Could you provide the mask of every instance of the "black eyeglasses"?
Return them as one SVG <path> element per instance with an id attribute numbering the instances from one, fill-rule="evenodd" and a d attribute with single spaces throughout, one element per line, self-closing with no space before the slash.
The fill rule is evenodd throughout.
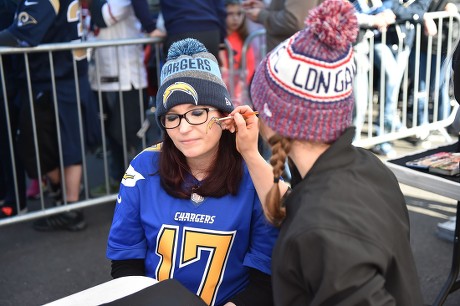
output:
<path id="1" fill-rule="evenodd" d="M 209 111 L 218 111 L 214 108 L 197 108 L 188 111 L 181 115 L 179 114 L 167 114 L 160 117 L 160 121 L 162 125 L 165 129 L 171 129 L 175 128 L 179 126 L 183 117 L 190 125 L 200 125 L 204 123 L 208 120 L 208 115 Z"/>

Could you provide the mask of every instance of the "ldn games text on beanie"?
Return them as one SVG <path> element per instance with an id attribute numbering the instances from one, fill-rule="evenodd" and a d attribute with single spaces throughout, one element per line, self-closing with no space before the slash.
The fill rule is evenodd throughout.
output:
<path id="1" fill-rule="evenodd" d="M 184 104 L 207 105 L 215 107 L 225 113 L 229 113 L 235 108 L 231 102 L 230 96 L 221 76 L 218 63 L 215 57 L 209 53 L 202 43 L 195 39 L 188 38 L 172 44 L 168 51 L 167 60 L 163 66 L 161 72 L 161 84 L 158 90 L 156 98 L 156 114 L 157 120 L 175 105 Z"/>
<path id="2" fill-rule="evenodd" d="M 256 72 L 251 87 L 251 95 L 252 101 L 260 116 L 268 126 L 281 135 L 292 138 L 313 141 L 334 142 L 351 123 L 354 103 L 352 86 L 355 69 L 353 58 L 352 43 L 356 39 L 358 27 L 353 6 L 348 1 L 338 0 L 327 0 L 310 12 L 306 20 L 306 28 L 298 32 L 278 46 L 263 59 Z"/>

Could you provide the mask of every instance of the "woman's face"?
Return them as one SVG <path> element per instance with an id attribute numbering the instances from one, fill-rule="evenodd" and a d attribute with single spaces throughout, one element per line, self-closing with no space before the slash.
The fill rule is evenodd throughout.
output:
<path id="1" fill-rule="evenodd" d="M 243 23 L 244 17 L 244 11 L 242 6 L 238 4 L 230 4 L 226 6 L 227 11 L 227 15 L 226 20 L 227 29 L 229 32 L 233 32 L 237 30 L 241 25 Z"/>
<path id="2" fill-rule="evenodd" d="M 222 130 L 219 124 L 211 122 L 213 117 L 217 118 L 221 117 L 219 111 L 212 107 L 208 106 L 198 106 L 190 104 L 181 104 L 170 109 L 165 116 L 165 121 L 180 120 L 179 126 L 171 129 L 166 129 L 166 131 L 176 147 L 184 154 L 187 159 L 212 159 L 217 155 L 219 141 L 222 134 Z M 202 124 L 192 125 L 183 117 L 180 119 L 173 115 L 185 115 L 188 120 L 192 122 L 199 122 L 204 121 Z"/>

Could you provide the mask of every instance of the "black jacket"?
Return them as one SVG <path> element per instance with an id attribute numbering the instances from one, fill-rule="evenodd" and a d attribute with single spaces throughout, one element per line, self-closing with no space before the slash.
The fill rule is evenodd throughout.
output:
<path id="1" fill-rule="evenodd" d="M 351 127 L 319 158 L 301 182 L 296 185 L 286 200 L 287 217 L 282 225 L 281 230 L 272 258 L 272 277 L 275 305 L 391 305 L 423 305 L 422 297 L 409 239 L 409 219 L 405 201 L 395 177 L 389 169 L 369 151 L 351 145 L 355 130 Z"/>
<path id="2" fill-rule="evenodd" d="M 432 46 L 431 51 L 432 54 L 437 54 L 438 42 L 438 35 L 442 32 L 441 45 L 441 53 L 443 56 L 447 56 L 449 52 L 448 48 L 449 30 L 449 18 L 443 18 L 442 23 L 442 29 L 438 29 L 438 33 L 432 37 L 431 46 Z M 447 3 L 454 3 L 460 11 L 460 0 L 432 0 L 427 12 L 435 12 L 444 11 Z M 452 42 L 455 43 L 460 36 L 460 25 L 456 18 L 452 18 Z M 421 51 L 427 52 L 428 48 L 428 36 L 426 36 L 422 29 L 421 38 L 421 46 L 420 44 Z M 438 21 L 440 20 L 435 20 L 437 26 L 438 28 Z"/>
<path id="3" fill-rule="evenodd" d="M 396 21 L 394 25 L 389 26 L 387 33 L 387 44 L 393 45 L 397 46 L 399 37 L 397 27 L 401 32 L 402 36 L 404 37 L 406 46 L 412 47 L 415 39 L 415 24 L 423 24 L 423 19 L 424 15 L 428 10 L 431 0 L 398 1 L 396 0 L 393 3 L 392 10 L 396 16 Z"/>

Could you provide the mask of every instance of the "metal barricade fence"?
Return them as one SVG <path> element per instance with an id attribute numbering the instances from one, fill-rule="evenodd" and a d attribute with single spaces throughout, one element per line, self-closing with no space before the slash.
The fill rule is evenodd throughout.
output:
<path id="1" fill-rule="evenodd" d="M 413 46 L 407 46 L 404 34 L 398 31 L 398 27 L 403 25 L 396 25 L 399 41 L 389 46 L 398 65 L 396 71 L 390 71 L 389 76 L 385 76 L 385 69 L 390 68 L 383 57 L 380 64 L 383 69 L 378 70 L 378 59 L 376 53 L 378 49 L 378 43 L 386 44 L 387 36 L 385 32 L 376 34 L 381 35 L 381 40 L 377 41 L 374 32 L 368 30 L 361 44 L 355 46 L 355 55 L 357 67 L 357 73 L 355 81 L 355 112 L 354 123 L 357 129 L 354 145 L 368 148 L 376 144 L 405 138 L 409 136 L 416 136 L 423 139 L 433 131 L 438 131 L 443 135 L 447 142 L 452 141 L 446 129 L 454 120 L 458 107 L 453 97 L 450 75 L 451 56 L 460 32 L 460 15 L 446 12 L 430 12 L 425 15 L 432 18 L 437 26 L 437 34 L 433 36 L 427 36 L 424 42 L 422 38 L 424 29 L 422 24 L 408 25 L 415 33 L 415 40 Z M 388 92 L 387 86 L 396 79 L 395 94 L 392 98 L 385 97 Z M 367 77 L 367 83 L 361 82 L 359 77 Z M 386 113 L 393 113 L 393 118 L 386 118 Z M 433 50 L 433 41 L 436 40 L 437 47 Z M 422 67 L 425 72 L 424 76 L 419 73 Z"/>
<path id="2" fill-rule="evenodd" d="M 24 59 L 25 74 L 28 102 L 31 108 L 31 120 L 36 158 L 38 179 L 44 175 L 39 165 L 41 156 L 38 147 L 36 119 L 33 104 L 35 98 L 32 92 L 33 87 L 30 68 L 29 57 L 31 53 L 41 53 L 48 54 L 50 74 L 51 95 L 54 106 L 58 147 L 59 165 L 63 165 L 62 145 L 58 110 L 55 68 L 53 62 L 53 57 L 56 52 L 71 50 L 74 54 L 89 54 L 98 48 L 115 47 L 117 51 L 119 47 L 131 45 L 145 45 L 150 44 L 155 48 L 156 72 L 159 81 L 160 63 L 159 51 L 161 47 L 161 39 L 155 38 L 139 38 L 118 40 L 69 43 L 46 44 L 29 48 L 12 48 L 6 47 L 0 48 L 0 76 L 2 81 L 1 85 L 3 102 L 1 106 L 5 110 L 8 147 L 12 168 L 12 179 L 14 183 L 14 191 L 16 200 L 20 198 L 18 184 L 18 171 L 15 160 L 15 134 L 9 116 L 11 112 L 12 102 L 8 100 L 7 87 L 5 83 L 5 72 L 3 68 L 3 60 L 6 55 L 17 55 Z M 73 69 L 76 92 L 75 98 L 78 114 L 80 143 L 82 144 L 82 179 L 81 190 L 83 194 L 78 202 L 68 205 L 66 197 L 66 185 L 61 183 L 64 204 L 55 207 L 46 196 L 40 183 L 40 192 L 39 201 L 32 208 L 27 200 L 28 212 L 3 219 L 0 219 L 0 226 L 22 221 L 30 220 L 62 212 L 109 202 L 115 202 L 117 194 L 111 194 L 109 186 L 109 170 L 107 154 L 106 133 L 104 126 L 104 117 L 100 116 L 99 123 L 102 135 L 99 156 L 102 161 L 88 162 L 88 153 L 86 149 L 81 99 L 79 92 L 79 78 L 76 55 L 73 59 Z M 106 195 L 93 198 L 90 194 L 90 181 L 94 181 L 96 175 L 101 182 L 101 176 L 106 190 Z M 122 132 L 124 165 L 126 170 L 130 157 L 127 151 L 125 129 L 123 124 Z M 142 96 L 141 89 L 139 89 L 139 100 L 141 112 L 139 127 L 146 120 L 145 115 L 144 102 Z M 125 118 L 123 103 L 134 103 L 138 101 L 123 101 L 121 89 L 119 91 L 121 119 Z M 98 98 L 93 102 L 98 104 L 98 109 L 103 113 L 101 90 L 97 90 L 95 94 Z M 147 143 L 145 133 L 142 138 L 142 145 L 145 149 Z M 95 163 L 102 164 L 102 176 L 100 171 L 101 165 L 97 170 L 93 169 Z M 98 77 L 100 68 L 95 62 L 95 72 Z M 64 179 L 64 169 L 60 167 L 60 177 Z M 18 200 L 15 207 L 20 211 Z M 114 65 L 120 65 L 116 63 L 114 58 Z M 121 71 L 120 66 L 117 71 Z"/>

